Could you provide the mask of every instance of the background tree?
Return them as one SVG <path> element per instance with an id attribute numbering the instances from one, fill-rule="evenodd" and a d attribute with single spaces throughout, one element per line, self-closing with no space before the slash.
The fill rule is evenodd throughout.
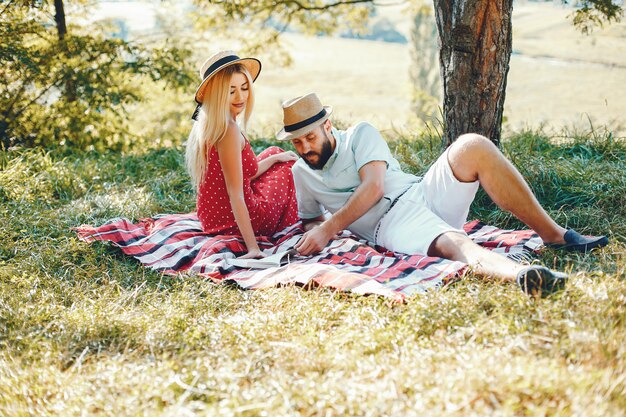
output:
<path id="1" fill-rule="evenodd" d="M 436 20 L 440 41 L 440 69 L 443 86 L 444 142 L 447 146 L 460 134 L 468 132 L 479 132 L 499 144 L 512 39 L 511 19 L 513 0 L 434 0 Z M 377 2 L 373 0 L 293 0 L 209 1 L 197 0 L 205 20 L 198 19 L 199 24 L 210 25 L 216 28 L 226 28 L 239 21 L 249 31 L 261 30 L 264 35 L 260 37 L 244 34 L 245 44 L 254 51 L 277 43 L 280 34 L 290 28 L 301 30 L 305 33 L 331 34 L 338 29 L 336 22 L 341 21 L 356 27 L 364 27 Z M 575 3 L 577 8 L 572 15 L 573 23 L 584 32 L 589 32 L 594 26 L 620 19 L 624 12 L 618 1 L 606 0 L 563 0 L 562 3 Z"/>
<path id="2" fill-rule="evenodd" d="M 438 33 L 435 21 L 433 8 L 423 0 L 416 0 L 416 8 L 413 13 L 413 20 L 411 36 L 411 46 L 410 51 L 412 64 L 409 69 L 411 80 L 413 84 L 412 109 L 416 116 L 421 120 L 431 121 L 436 119 L 440 115 L 441 91 L 441 83 L 439 73 L 439 60 Z"/>
<path id="3" fill-rule="evenodd" d="M 498 145 L 500 141 L 507 77 L 512 49 L 512 19 L 513 0 L 494 0 L 486 2 L 478 0 L 434 0 L 435 10 L 440 40 L 440 67 L 444 93 L 443 113 L 445 126 L 444 143 L 447 146 L 461 134 L 471 132 L 483 134 Z M 594 23 L 601 25 L 603 21 L 618 20 L 623 13 L 621 7 L 609 0 L 586 0 L 578 2 L 581 6 L 574 14 L 573 21 L 581 30 L 588 32 Z"/>
<path id="4" fill-rule="evenodd" d="M 69 21 L 66 14 L 68 6 L 62 0 L 42 1 L 12 0 L 0 6 L 0 112 L 0 139 L 3 148 L 15 145 L 28 146 L 61 146 L 85 148 L 94 147 L 101 149 L 108 147 L 123 148 L 133 140 L 126 124 L 129 104 L 142 102 L 146 90 L 141 88 L 142 80 L 160 81 L 174 88 L 183 88 L 196 79 L 188 64 L 190 51 L 172 46 L 164 39 L 151 44 L 130 42 L 115 38 L 103 28 L 92 23 L 80 25 Z M 86 21 L 87 10 L 82 8 L 82 20 Z"/>
<path id="5" fill-rule="evenodd" d="M 445 125 L 444 141 L 447 146 L 460 135 L 469 132 L 480 133 L 491 139 L 495 143 L 499 145 L 509 63 L 512 50 L 512 30 L 511 19 L 513 0 L 492 0 L 487 2 L 479 0 L 461 0 L 457 1 L 435 0 L 435 7 L 438 31 L 441 42 L 439 58 L 444 94 L 443 112 Z"/>

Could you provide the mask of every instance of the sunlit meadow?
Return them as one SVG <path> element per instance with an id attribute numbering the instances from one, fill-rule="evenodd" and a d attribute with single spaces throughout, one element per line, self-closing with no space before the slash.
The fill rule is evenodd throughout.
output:
<path id="1" fill-rule="evenodd" d="M 625 27 L 624 23 L 584 38 L 573 30 L 558 5 L 519 1 L 514 16 L 514 49 L 507 91 L 504 151 L 529 181 L 542 204 L 558 222 L 585 233 L 609 235 L 610 245 L 587 256 L 544 251 L 536 261 L 572 274 L 566 290 L 555 296 L 539 300 L 526 297 L 516 286 L 466 275 L 446 288 L 410 298 L 404 305 L 383 298 L 295 287 L 248 291 L 186 275 L 168 276 L 146 269 L 106 244 L 80 242 L 71 228 L 83 224 L 97 225 L 119 216 L 136 219 L 161 213 L 192 212 L 196 202 L 184 165 L 183 146 L 193 104 L 190 98 L 148 81 L 145 86 L 152 94 L 149 104 L 128 108 L 135 143 L 130 152 L 90 152 L 13 149 L 0 152 L 0 416 L 486 416 L 624 416 L 626 412 L 626 144 L 623 137 Z M 285 39 L 293 52 L 294 66 L 286 69 L 266 63 L 259 81 L 251 134 L 256 153 L 271 144 L 280 121 L 280 100 L 314 90 L 335 109 L 334 120 L 339 126 L 365 119 L 383 129 L 389 144 L 405 170 L 421 174 L 441 152 L 437 125 L 426 131 L 407 128 L 410 114 L 409 46 L 347 39 L 307 38 L 289 33 Z M 524 227 L 480 192 L 470 216 L 507 229 Z M 386 15 L 404 32 L 407 19 L 400 10 Z M 198 61 L 211 51 L 199 48 Z"/>
<path id="2" fill-rule="evenodd" d="M 588 233 L 608 233 L 612 244 L 590 255 L 568 255 L 547 251 L 540 256 L 541 262 L 572 273 L 569 285 L 562 294 L 541 300 L 530 299 L 514 286 L 466 275 L 450 287 L 411 298 L 406 304 L 395 304 L 384 298 L 288 287 L 249 292 L 185 275 L 172 277 L 149 271 L 104 243 L 89 245 L 79 242 L 70 228 L 84 223 L 99 224 L 112 217 L 123 216 L 135 219 L 159 213 L 193 211 L 194 198 L 183 164 L 182 148 L 171 147 L 132 153 L 50 153 L 15 149 L 0 156 L 0 416 L 260 415 L 355 416 L 438 415 L 555 415 L 622 416 L 626 410 L 625 336 L 626 302 L 626 211 L 626 145 L 606 132 L 567 133 L 568 141 L 558 146 L 540 132 L 521 132 L 507 139 L 503 149 L 529 179 L 542 202 L 559 222 Z M 387 139 L 405 169 L 421 173 L 440 151 L 438 136 L 398 134 Z M 509 214 L 500 211 L 481 193 L 471 215 L 503 227 L 521 227 Z M 257 140 L 254 146 L 259 150 L 272 142 Z"/>

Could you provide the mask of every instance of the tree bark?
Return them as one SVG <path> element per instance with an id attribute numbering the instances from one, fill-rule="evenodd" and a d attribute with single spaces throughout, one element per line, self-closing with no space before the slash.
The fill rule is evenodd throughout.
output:
<path id="1" fill-rule="evenodd" d="M 9 123 L 7 122 L 7 118 L 3 113 L 3 117 L 0 121 L 0 150 L 6 150 L 10 147 L 11 143 L 11 141 L 9 137 L 8 138 L 8 133 Z"/>
<path id="2" fill-rule="evenodd" d="M 63 0 L 54 0 L 55 12 L 55 20 L 57 28 L 59 40 L 63 41 L 67 32 L 67 29 L 65 19 L 65 14 L 64 9 Z"/>
<path id="3" fill-rule="evenodd" d="M 67 45 L 65 39 L 67 32 L 63 0 L 54 0 L 55 12 L 55 20 L 59 39 L 62 49 L 67 52 Z M 68 102 L 72 102 L 77 99 L 76 86 L 75 88 L 74 80 L 71 78 L 72 74 L 70 71 L 65 81 L 65 97 Z"/>
<path id="4" fill-rule="evenodd" d="M 497 146 L 500 142 L 502 118 L 508 70 L 512 47 L 512 24 L 511 20 L 513 0 L 434 0 L 437 26 L 440 38 L 440 67 L 444 93 L 444 118 L 445 124 L 444 145 L 448 146 L 461 135 L 465 133 L 479 133 L 491 139 Z"/>

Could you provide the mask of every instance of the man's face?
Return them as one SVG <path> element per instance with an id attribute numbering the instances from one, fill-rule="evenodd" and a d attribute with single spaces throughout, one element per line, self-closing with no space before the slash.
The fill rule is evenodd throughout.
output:
<path id="1" fill-rule="evenodd" d="M 329 133 L 330 127 L 330 122 L 326 121 L 325 123 L 317 127 L 312 131 L 304 135 L 291 140 L 292 143 L 297 152 L 303 159 L 307 165 L 313 169 L 321 170 L 331 156 L 334 150 L 334 140 Z"/>

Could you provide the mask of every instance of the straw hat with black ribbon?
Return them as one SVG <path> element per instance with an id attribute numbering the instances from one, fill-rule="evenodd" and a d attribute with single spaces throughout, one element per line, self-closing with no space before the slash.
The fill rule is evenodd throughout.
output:
<path id="1" fill-rule="evenodd" d="M 202 65 L 199 71 L 202 81 L 195 94 L 195 100 L 197 104 L 196 108 L 192 116 L 193 121 L 197 119 L 204 97 L 206 86 L 211 77 L 226 67 L 237 64 L 243 65 L 249 72 L 254 83 L 261 70 L 261 64 L 259 60 L 255 58 L 241 58 L 232 51 L 228 50 L 216 53 L 207 59 Z"/>
<path id="2" fill-rule="evenodd" d="M 284 116 L 283 127 L 276 135 L 277 140 L 282 141 L 287 141 L 298 137 L 308 133 L 326 121 L 332 113 L 332 106 L 323 106 L 318 96 L 314 93 L 309 94 L 286 101 L 282 105 Z"/>

